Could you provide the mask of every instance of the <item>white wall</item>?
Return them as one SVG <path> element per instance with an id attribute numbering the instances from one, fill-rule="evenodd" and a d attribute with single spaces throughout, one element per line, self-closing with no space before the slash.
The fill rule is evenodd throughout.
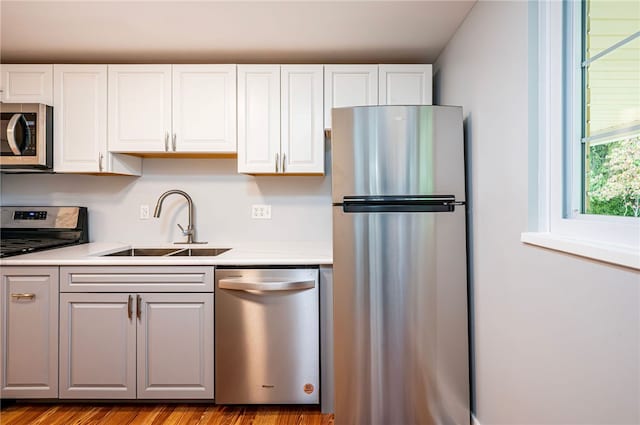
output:
<path id="1" fill-rule="evenodd" d="M 186 199 L 176 194 L 165 199 L 160 219 L 139 220 L 140 204 L 148 204 L 153 215 L 153 209 L 160 194 L 169 189 L 182 189 L 192 197 L 195 207 L 195 221 L 198 240 L 228 246 L 259 241 L 309 241 L 331 247 L 331 216 L 330 177 L 310 176 L 251 176 L 236 174 L 236 159 L 143 159 L 143 177 L 73 175 L 41 175 L 33 174 L 1 175 L 1 205 L 80 205 L 89 207 L 91 241 L 152 242 L 165 242 L 185 240 L 175 223 L 187 224 Z M 251 204 L 272 204 L 272 220 L 251 220 Z"/>
<path id="2" fill-rule="evenodd" d="M 519 240 L 520 233 L 527 230 L 528 164 L 527 33 L 528 29 L 527 2 L 502 2 L 480 1 L 474 7 L 436 63 L 436 98 L 440 104 L 463 105 L 466 121 L 465 127 L 470 150 L 472 229 L 475 354 L 475 414 L 482 425 L 507 424 L 640 424 L 640 273 L 522 244 Z"/>

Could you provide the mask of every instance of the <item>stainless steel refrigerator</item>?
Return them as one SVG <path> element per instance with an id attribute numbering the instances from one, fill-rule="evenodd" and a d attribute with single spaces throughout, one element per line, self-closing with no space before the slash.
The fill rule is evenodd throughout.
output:
<path id="1" fill-rule="evenodd" d="M 469 424 L 469 382 L 464 152 L 461 108 L 434 106 L 373 106 L 332 109 L 332 188 L 333 210 L 335 425 Z"/>

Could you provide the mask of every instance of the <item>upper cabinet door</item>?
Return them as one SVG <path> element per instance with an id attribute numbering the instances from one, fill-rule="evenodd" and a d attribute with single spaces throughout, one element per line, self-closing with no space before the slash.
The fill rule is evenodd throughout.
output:
<path id="1" fill-rule="evenodd" d="M 379 105 L 432 105 L 432 65 L 379 65 Z"/>
<path id="2" fill-rule="evenodd" d="M 171 144 L 171 65 L 110 65 L 108 73 L 108 100 L 108 147 L 111 152 L 162 152 L 169 151 Z"/>
<path id="3" fill-rule="evenodd" d="M 238 65 L 238 173 L 275 173 L 280 171 L 280 65 Z"/>
<path id="4" fill-rule="evenodd" d="M 211 152 L 232 153 L 236 152 L 236 65 L 173 65 L 173 131 L 170 150 L 182 152 Z"/>
<path id="5" fill-rule="evenodd" d="M 378 105 L 378 65 L 328 65 L 324 66 L 325 76 L 324 90 L 325 92 L 324 101 L 324 128 L 331 128 L 331 109 L 339 107 Z"/>
<path id="6" fill-rule="evenodd" d="M 53 65 L 28 65 L 0 65 L 0 72 L 1 77 L 0 88 L 0 101 L 8 103 L 44 103 L 48 105 L 53 105 Z"/>
<path id="7" fill-rule="evenodd" d="M 324 138 L 323 115 L 323 65 L 282 65 L 281 70 L 281 173 L 315 173 L 324 174 Z"/>
<path id="8" fill-rule="evenodd" d="M 59 172 L 100 172 L 104 170 L 107 152 L 107 65 L 54 65 L 54 124 L 55 140 L 54 171 Z"/>

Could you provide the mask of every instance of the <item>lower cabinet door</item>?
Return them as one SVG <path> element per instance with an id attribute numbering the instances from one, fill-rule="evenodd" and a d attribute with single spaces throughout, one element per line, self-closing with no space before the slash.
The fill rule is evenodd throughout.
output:
<path id="1" fill-rule="evenodd" d="M 213 347 L 214 336 L 213 321 L 213 293 L 146 293 L 137 295 L 141 298 L 139 304 L 138 343 L 137 347 L 138 359 L 137 367 L 138 379 L 137 396 L 141 399 L 213 399 L 214 393 L 213 386 L 214 382 L 213 369 L 214 360 Z"/>
<path id="2" fill-rule="evenodd" d="M 0 397 L 5 398 L 58 398 L 58 321 L 58 267 L 3 267 L 1 271 L 0 316 L 0 349 L 1 353 L 0 376 Z"/>
<path id="3" fill-rule="evenodd" d="M 101 293 L 60 293 L 60 384 L 59 395 L 61 399 L 67 398 L 78 399 L 88 398 L 123 399 L 132 399 L 136 397 L 136 336 L 135 295 L 118 293 L 107 294 Z"/>

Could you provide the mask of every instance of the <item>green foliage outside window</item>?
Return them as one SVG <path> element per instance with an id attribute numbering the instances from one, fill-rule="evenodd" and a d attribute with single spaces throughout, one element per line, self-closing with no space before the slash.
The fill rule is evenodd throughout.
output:
<path id="1" fill-rule="evenodd" d="M 595 214 L 640 217 L 640 135 L 610 143 L 593 145 L 589 147 L 587 156 L 588 166 L 587 178 L 588 182 L 586 213 Z"/>

